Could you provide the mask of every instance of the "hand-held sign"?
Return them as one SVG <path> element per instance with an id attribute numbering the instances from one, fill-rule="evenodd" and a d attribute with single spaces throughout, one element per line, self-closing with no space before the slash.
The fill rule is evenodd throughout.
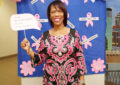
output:
<path id="1" fill-rule="evenodd" d="M 35 29 L 40 30 L 40 28 L 38 26 L 38 22 L 35 17 L 31 14 L 14 14 L 16 15 L 12 15 L 10 19 L 10 22 L 12 30 L 17 31 L 31 29 Z"/>

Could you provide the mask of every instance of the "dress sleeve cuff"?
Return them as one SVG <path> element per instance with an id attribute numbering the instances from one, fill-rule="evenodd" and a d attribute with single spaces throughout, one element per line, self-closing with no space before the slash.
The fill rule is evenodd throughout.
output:
<path id="1" fill-rule="evenodd" d="M 40 60 L 40 59 L 37 53 L 34 53 L 34 56 L 32 60 L 31 58 L 31 63 L 32 67 L 36 67 L 38 64 Z"/>

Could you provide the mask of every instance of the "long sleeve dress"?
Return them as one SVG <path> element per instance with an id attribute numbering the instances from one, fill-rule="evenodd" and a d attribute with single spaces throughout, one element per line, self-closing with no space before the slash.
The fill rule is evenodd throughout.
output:
<path id="1" fill-rule="evenodd" d="M 45 62 L 44 67 L 43 69 L 44 73 L 43 79 L 44 85 L 78 85 L 78 80 L 79 82 L 80 75 L 84 75 L 86 72 L 86 66 L 83 51 L 82 46 L 80 41 L 80 37 L 78 33 L 75 29 L 70 29 L 70 33 L 62 36 L 54 36 L 49 33 L 49 31 L 43 33 L 41 37 L 40 44 L 37 54 L 36 52 L 33 60 L 33 64 L 32 65 L 34 66 L 42 64 L 44 62 Z"/>

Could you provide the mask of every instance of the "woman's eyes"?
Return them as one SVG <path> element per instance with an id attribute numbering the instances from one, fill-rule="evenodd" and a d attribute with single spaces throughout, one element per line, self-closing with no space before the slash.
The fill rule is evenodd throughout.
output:
<path id="1" fill-rule="evenodd" d="M 56 12 L 60 13 L 64 13 L 60 10 L 56 11 L 52 11 L 49 13 L 55 14 Z"/>
<path id="2" fill-rule="evenodd" d="M 52 11 L 49 13 L 53 13 L 52 14 L 56 12 L 57 11 Z"/>

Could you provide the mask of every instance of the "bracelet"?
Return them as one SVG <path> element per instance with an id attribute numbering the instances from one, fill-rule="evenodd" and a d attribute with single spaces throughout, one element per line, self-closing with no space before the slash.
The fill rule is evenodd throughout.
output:
<path id="1" fill-rule="evenodd" d="M 85 80 L 79 80 L 80 85 L 81 84 L 85 84 Z"/>

